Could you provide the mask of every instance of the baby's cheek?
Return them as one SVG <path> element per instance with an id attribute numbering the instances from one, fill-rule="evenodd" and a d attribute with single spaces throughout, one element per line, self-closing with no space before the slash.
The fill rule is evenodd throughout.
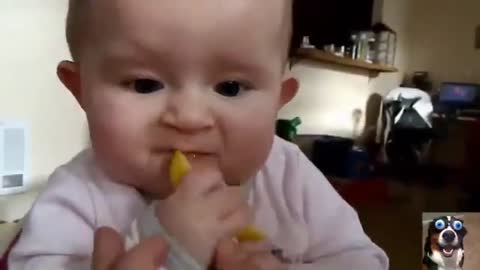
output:
<path id="1" fill-rule="evenodd" d="M 161 192 L 165 189 L 159 180 L 164 178 L 160 173 L 166 169 L 162 167 L 164 157 L 152 155 L 152 134 L 157 135 L 155 123 L 156 116 L 142 98 L 138 98 L 126 92 L 121 92 L 117 89 L 104 88 L 100 90 L 91 92 L 86 101 L 88 105 L 85 109 L 87 115 L 92 143 L 98 163 L 107 174 L 111 180 L 129 185 L 148 192 L 152 190 L 156 193 Z"/>
<path id="2" fill-rule="evenodd" d="M 168 157 L 164 155 L 160 155 L 153 153 L 146 142 L 135 138 L 135 134 L 130 131 L 118 129 L 104 125 L 96 130 L 92 130 L 92 143 L 95 150 L 97 160 L 110 179 L 119 183 L 126 184 L 144 192 L 163 198 L 172 192 L 167 176 Z"/>
<path id="3" fill-rule="evenodd" d="M 256 173 L 264 164 L 269 155 L 274 136 L 273 127 L 267 124 L 263 125 L 253 125 L 238 131 L 237 133 L 231 135 L 230 140 L 228 140 L 229 144 L 226 148 L 228 152 L 227 157 L 228 169 L 226 169 L 226 178 L 230 183 L 228 184 L 239 184 L 242 182 L 255 175 Z"/>
<path id="4" fill-rule="evenodd" d="M 89 119 L 90 130 L 92 143 L 94 149 L 98 160 L 101 164 L 112 176 L 121 181 L 127 181 L 126 176 L 130 175 L 141 157 L 142 143 L 134 135 L 135 127 L 128 126 L 128 120 L 122 125 L 120 116 L 116 119 L 109 119 L 98 116 L 94 119 Z M 131 172 L 125 175 L 126 171 L 130 171 Z"/>

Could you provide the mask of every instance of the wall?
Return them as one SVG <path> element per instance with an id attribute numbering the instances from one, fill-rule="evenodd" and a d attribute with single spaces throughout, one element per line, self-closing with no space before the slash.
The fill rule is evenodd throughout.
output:
<path id="1" fill-rule="evenodd" d="M 352 114 L 354 110 L 359 109 L 363 112 L 359 130 L 355 134 L 362 133 L 364 123 L 369 123 L 367 129 L 374 128 L 374 121 L 365 121 L 368 114 L 368 118 L 376 118 L 370 112 L 366 113 L 367 100 L 375 93 L 382 95 L 400 85 L 407 70 L 410 37 L 408 31 L 410 3 L 415 0 L 385 0 L 376 3 L 375 7 L 374 18 L 383 21 L 397 32 L 398 40 L 396 56 L 396 66 L 400 72 L 389 74 L 381 74 L 376 78 L 369 78 L 368 73 L 348 68 L 335 68 L 330 65 L 320 64 L 309 61 L 302 61 L 294 67 L 293 72 L 300 80 L 301 87 L 298 96 L 280 112 L 279 116 L 283 118 L 292 118 L 299 115 L 304 121 L 299 130 L 299 134 L 326 134 L 345 137 L 353 137 L 355 123 Z"/>
<path id="2" fill-rule="evenodd" d="M 412 19 L 409 29 L 412 37 L 411 48 L 411 55 L 408 65 L 410 71 L 423 70 L 430 71 L 436 90 L 442 81 L 456 81 L 480 83 L 480 50 L 475 50 L 475 31 L 480 22 L 478 14 L 480 10 L 480 1 L 476 0 L 449 1 L 444 0 L 423 0 L 414 2 L 411 9 Z M 449 124 L 448 132 L 443 139 L 435 143 L 431 153 L 434 162 L 453 168 L 462 169 L 466 166 L 466 146 L 465 142 L 471 127 L 469 123 L 456 122 Z"/>
<path id="3" fill-rule="evenodd" d="M 292 71 L 300 82 L 300 91 L 293 101 L 280 111 L 279 117 L 289 119 L 299 115 L 302 120 L 302 124 L 299 130 L 299 134 L 326 134 L 347 137 L 352 137 L 354 133 L 354 125 L 353 114 L 354 110 L 359 109 L 363 111 L 368 97 L 370 93 L 368 72 L 344 68 L 339 69 L 332 65 L 323 64 L 305 60 L 295 65 Z"/>
<path id="4" fill-rule="evenodd" d="M 410 50 L 412 39 L 410 30 L 410 26 L 412 15 L 411 13 L 412 5 L 416 0 L 383 0 L 380 21 L 392 28 L 397 33 L 397 43 L 395 63 L 395 67 L 400 71 L 396 73 L 381 73 L 378 78 L 372 81 L 370 88 L 372 91 L 383 95 L 387 92 L 399 86 L 403 81 L 407 73 L 410 71 L 408 67 L 411 56 Z"/>
<path id="5" fill-rule="evenodd" d="M 71 96 L 59 82 L 56 76 L 56 65 L 60 60 L 68 58 L 68 53 L 64 36 L 64 23 L 67 1 L 63 0 L 50 0 L 46 1 L 30 0 L 1 0 L 0 5 L 0 34 L 2 38 L 0 44 L 0 120 L 18 120 L 26 123 L 31 128 L 32 160 L 32 173 L 35 183 L 43 182 L 53 169 L 70 158 L 84 146 L 87 141 L 86 126 L 83 114 Z"/>
<path id="6" fill-rule="evenodd" d="M 475 38 L 475 29 L 480 23 L 480 1 L 476 0 L 448 1 L 449 0 L 424 0 L 420 1 L 415 1 L 412 7 L 412 21 L 409 27 L 413 40 L 411 49 L 412 55 L 408 66 L 411 71 L 420 70 L 425 70 L 430 71 L 436 87 L 443 81 L 463 81 L 480 83 L 480 50 L 474 50 Z"/>

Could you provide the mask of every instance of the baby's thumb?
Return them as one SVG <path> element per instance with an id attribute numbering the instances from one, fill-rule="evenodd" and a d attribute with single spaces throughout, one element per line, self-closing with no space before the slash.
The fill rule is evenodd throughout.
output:
<path id="1" fill-rule="evenodd" d="M 95 232 L 94 241 L 94 249 L 92 257 L 92 270 L 107 270 L 112 269 L 113 266 L 121 256 L 125 253 L 123 240 L 118 233 L 114 230 L 110 228 L 106 227 L 102 227 Z"/>
<path id="2" fill-rule="evenodd" d="M 222 239 L 218 244 L 214 258 L 213 263 L 214 269 L 231 269 L 232 266 L 236 265 L 240 265 L 241 262 L 246 258 L 246 254 L 239 248 L 239 244 L 235 242 L 231 239 Z"/>

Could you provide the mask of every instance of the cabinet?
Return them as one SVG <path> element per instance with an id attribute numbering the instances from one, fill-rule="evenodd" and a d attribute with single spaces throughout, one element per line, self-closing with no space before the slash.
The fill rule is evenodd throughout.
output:
<path id="1" fill-rule="evenodd" d="M 323 48 L 323 45 L 331 44 L 344 45 L 349 44 L 352 31 L 364 30 L 370 28 L 373 22 L 375 0 L 336 0 L 316 1 L 300 0 L 295 2 L 294 9 L 294 27 L 297 36 L 310 36 L 311 43 L 318 48 Z"/>

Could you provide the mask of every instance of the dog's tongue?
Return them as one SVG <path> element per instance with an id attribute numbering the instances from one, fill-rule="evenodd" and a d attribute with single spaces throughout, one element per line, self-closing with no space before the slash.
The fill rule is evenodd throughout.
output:
<path id="1" fill-rule="evenodd" d="M 450 252 L 454 249 L 450 247 L 446 248 L 443 249 L 447 252 Z"/>

